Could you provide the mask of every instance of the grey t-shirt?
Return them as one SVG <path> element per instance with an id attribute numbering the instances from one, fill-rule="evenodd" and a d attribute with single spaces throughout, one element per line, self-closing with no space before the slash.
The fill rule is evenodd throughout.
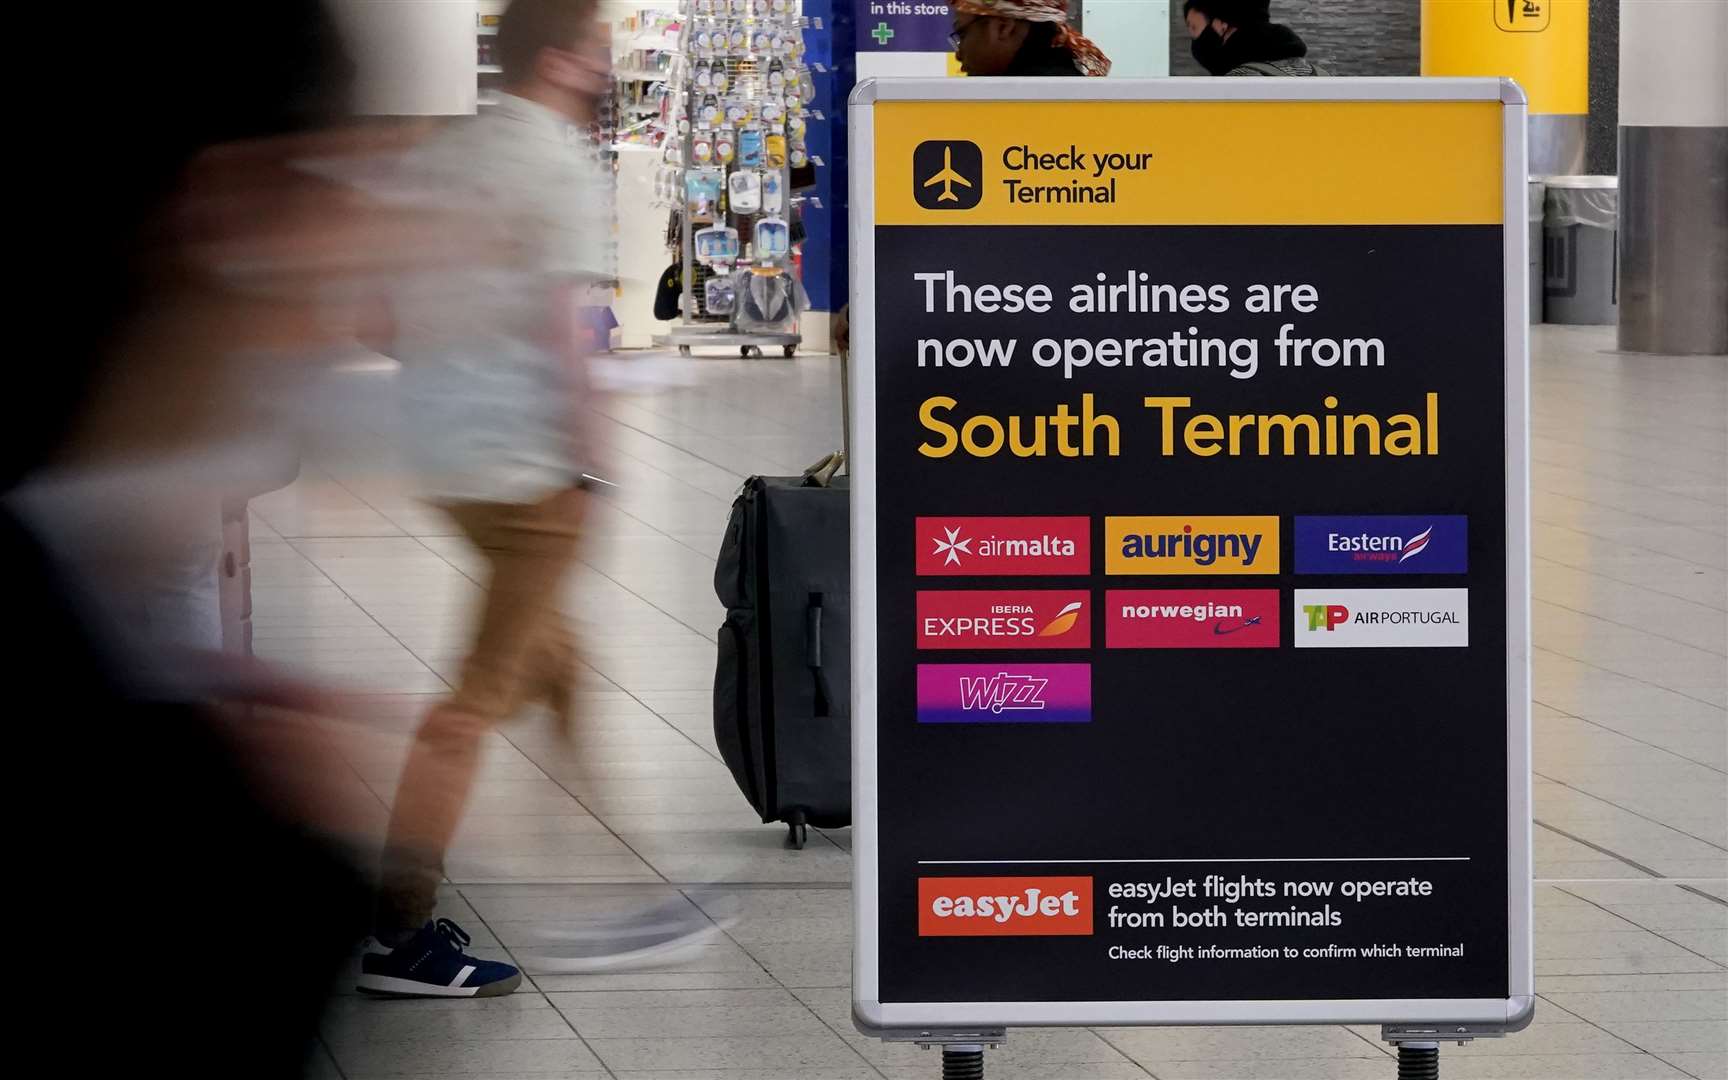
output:
<path id="1" fill-rule="evenodd" d="M 580 364 L 554 345 L 557 319 L 575 319 L 576 312 L 557 310 L 570 297 L 569 288 L 601 277 L 608 223 L 599 158 L 587 138 L 551 110 L 507 94 L 498 106 L 434 136 L 406 157 L 399 197 L 419 206 L 495 217 L 520 244 L 513 257 L 406 276 L 392 290 L 408 437 L 427 495 L 440 498 L 529 503 L 576 481 L 587 463 L 578 412 L 587 388 Z"/>

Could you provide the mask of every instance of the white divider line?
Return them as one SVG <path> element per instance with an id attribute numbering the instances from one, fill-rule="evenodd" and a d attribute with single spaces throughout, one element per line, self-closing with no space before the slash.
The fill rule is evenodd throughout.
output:
<path id="1" fill-rule="evenodd" d="M 1345 857 L 1341 858 L 1218 858 L 1196 859 L 1073 859 L 1069 860 L 1047 859 L 1021 860 L 920 860 L 916 865 L 927 866 L 992 865 L 1014 866 L 1039 865 L 1169 864 L 1285 863 L 1353 863 L 1376 862 L 1469 862 L 1471 857 Z"/>

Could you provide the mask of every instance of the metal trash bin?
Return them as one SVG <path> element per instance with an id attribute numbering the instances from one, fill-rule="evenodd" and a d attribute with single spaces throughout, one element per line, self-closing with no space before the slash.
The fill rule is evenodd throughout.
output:
<path id="1" fill-rule="evenodd" d="M 1534 324 L 1544 321 L 1544 258 L 1543 254 L 1546 182 L 1542 179 L 1531 177 L 1528 181 L 1528 220 L 1529 240 L 1527 256 L 1528 264 L 1529 322 Z"/>
<path id="2" fill-rule="evenodd" d="M 1544 225 L 1544 318 L 1548 323 L 1582 325 L 1613 325 L 1618 317 L 1617 178 L 1613 176 L 1557 176 L 1546 178 Z"/>

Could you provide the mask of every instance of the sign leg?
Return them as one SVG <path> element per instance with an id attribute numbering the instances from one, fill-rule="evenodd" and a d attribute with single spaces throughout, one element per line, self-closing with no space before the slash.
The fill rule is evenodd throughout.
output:
<path id="1" fill-rule="evenodd" d="M 1439 1080 L 1439 1044 L 1435 1042 L 1398 1042 L 1398 1080 Z"/>
<path id="2" fill-rule="evenodd" d="M 942 1080 L 984 1080 L 984 1056 L 985 1048 L 981 1045 L 960 1044 L 942 1046 Z"/>

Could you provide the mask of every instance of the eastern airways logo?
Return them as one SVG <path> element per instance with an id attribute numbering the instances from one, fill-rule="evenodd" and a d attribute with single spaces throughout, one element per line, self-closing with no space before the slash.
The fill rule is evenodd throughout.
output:
<path id="1" fill-rule="evenodd" d="M 977 144 L 962 140 L 923 141 L 914 150 L 913 171 L 914 199 L 920 207 L 930 210 L 970 210 L 978 205 L 982 197 L 983 175 L 982 153 Z"/>
<path id="2" fill-rule="evenodd" d="M 1297 573 L 1307 574 L 1460 574 L 1468 572 L 1468 519 L 1461 515 L 1385 515 L 1332 517 L 1296 516 L 1294 531 Z"/>

